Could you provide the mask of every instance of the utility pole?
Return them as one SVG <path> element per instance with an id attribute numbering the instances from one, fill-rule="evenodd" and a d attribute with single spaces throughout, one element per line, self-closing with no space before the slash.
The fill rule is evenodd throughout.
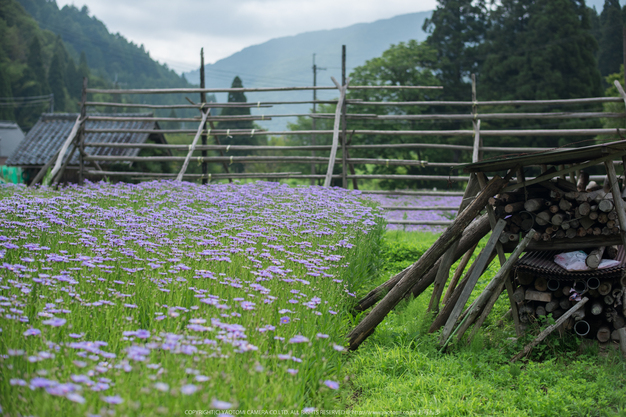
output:
<path id="1" fill-rule="evenodd" d="M 201 152 L 202 160 L 202 175 L 201 184 L 207 184 L 208 170 L 206 159 L 207 155 L 207 152 L 204 148 Z M 205 80 L 205 74 L 204 57 L 203 48 L 201 48 L 201 54 L 200 77 L 200 89 L 206 89 Z M 206 94 L 204 91 L 200 93 L 200 101 L 203 106 L 206 102 Z M 202 133 L 201 137 L 202 145 L 206 146 L 208 137 L 206 133 Z M 202 128 L 202 132 L 206 132 L 206 122 Z M 201 107 L 201 112 L 205 112 L 204 108 Z M 206 111 L 210 111 L 208 108 Z"/>
<path id="2" fill-rule="evenodd" d="M 312 120 L 312 130 L 315 131 L 316 129 L 316 120 L 315 116 L 316 110 L 316 99 L 317 101 L 316 89 L 313 89 L 313 104 L 312 111 L 313 115 Z M 316 76 L 317 72 L 322 70 L 326 70 L 326 68 L 320 68 L 316 66 L 315 61 L 315 52 L 313 55 L 313 67 L 312 65 L 313 73 L 313 86 L 316 87 Z M 316 175 L 316 170 L 315 163 L 311 163 L 311 175 Z M 316 135 L 313 133 L 311 136 L 311 145 L 316 145 Z M 315 185 L 315 178 L 311 178 L 311 185 Z M 312 151 L 312 156 L 315 156 L 315 150 Z"/>

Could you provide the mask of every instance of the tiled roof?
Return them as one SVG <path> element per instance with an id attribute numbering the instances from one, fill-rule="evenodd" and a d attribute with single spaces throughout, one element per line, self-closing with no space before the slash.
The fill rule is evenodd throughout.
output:
<path id="1" fill-rule="evenodd" d="M 54 114 L 44 113 L 22 141 L 19 146 L 9 157 L 6 164 L 21 166 L 27 165 L 40 166 L 46 164 L 55 153 L 59 150 L 70 133 L 78 114 Z M 149 133 L 87 133 L 84 142 L 133 143 L 145 143 L 149 137 Z M 154 121 L 99 121 L 87 120 L 86 129 L 159 129 L 158 123 Z M 100 148 L 86 147 L 85 150 L 88 155 L 135 156 L 139 153 L 140 149 L 110 148 Z M 151 117 L 152 113 L 135 113 L 131 114 L 115 114 L 115 116 L 126 117 Z M 78 152 L 75 152 L 69 165 L 79 165 Z M 94 116 L 98 114 L 89 114 Z"/>

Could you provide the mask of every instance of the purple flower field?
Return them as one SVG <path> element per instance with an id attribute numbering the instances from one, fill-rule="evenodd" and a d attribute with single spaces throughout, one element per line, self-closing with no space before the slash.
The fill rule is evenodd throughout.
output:
<path id="1" fill-rule="evenodd" d="M 359 249 L 375 241 L 381 232 L 379 211 L 367 205 L 356 193 L 340 189 L 294 188 L 271 182 L 199 185 L 164 181 L 130 184 L 89 183 L 84 187 L 71 186 L 60 190 L 0 187 L 0 406 L 7 415 L 171 415 L 189 409 L 233 410 L 238 409 L 332 409 L 342 388 L 342 356 L 349 317 L 346 307 L 355 295 L 351 285 L 368 253 Z"/>

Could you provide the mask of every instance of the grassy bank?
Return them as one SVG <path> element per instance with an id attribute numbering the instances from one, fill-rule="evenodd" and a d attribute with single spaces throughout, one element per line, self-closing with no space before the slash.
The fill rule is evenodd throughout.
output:
<path id="1" fill-rule="evenodd" d="M 599 346 L 583 344 L 580 339 L 570 335 L 560 338 L 555 333 L 534 350 L 529 359 L 513 364 L 509 363 L 510 358 L 522 349 L 540 330 L 540 324 L 528 335 L 519 339 L 515 338 L 512 322 L 500 319 L 509 309 L 507 295 L 502 295 L 478 336 L 469 344 L 463 341 L 450 345 L 445 353 L 439 352 L 438 333 L 432 334 L 427 333 L 433 317 L 426 311 L 431 294 L 429 290 L 418 298 L 402 304 L 385 319 L 370 338 L 349 358 L 347 367 L 352 391 L 346 398 L 349 407 L 356 411 L 414 411 L 417 415 L 486 416 L 602 416 L 626 415 L 626 363 L 614 348 L 609 348 L 605 355 L 599 356 Z M 387 233 L 383 246 L 386 271 L 381 277 L 381 282 L 414 262 L 436 239 L 436 235 L 425 233 L 392 231 Z M 478 283 L 479 289 L 486 285 L 497 271 L 499 265 L 494 261 Z"/>

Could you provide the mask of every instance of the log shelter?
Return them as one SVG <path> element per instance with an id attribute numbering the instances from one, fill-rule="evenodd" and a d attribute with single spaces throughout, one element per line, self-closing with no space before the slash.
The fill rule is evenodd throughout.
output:
<path id="1" fill-rule="evenodd" d="M 463 170 L 473 176 L 477 177 L 482 186 L 488 180 L 487 174 L 515 171 L 516 180 L 511 182 L 501 190 L 500 195 L 510 192 L 525 193 L 524 201 L 516 203 L 528 208 L 533 196 L 529 195 L 528 186 L 541 185 L 563 193 L 575 190 L 584 192 L 588 182 L 588 174 L 581 170 L 599 165 L 603 166 L 606 173 L 604 192 L 600 191 L 602 197 L 611 195 L 617 197 L 610 199 L 615 215 L 615 234 L 599 234 L 586 236 L 584 231 L 579 235 L 569 239 L 551 239 L 548 235 L 545 240 L 540 239 L 530 241 L 524 250 L 531 253 L 515 264 L 523 271 L 533 270 L 560 269 L 559 273 L 565 271 L 551 261 L 556 253 L 578 250 L 612 246 L 618 248 L 620 266 L 614 269 L 624 276 L 624 247 L 626 247 L 626 219 L 625 204 L 623 199 L 626 195 L 626 180 L 621 188 L 615 168 L 616 163 L 626 165 L 626 140 L 619 141 L 566 150 L 556 150 L 527 155 L 487 160 L 464 165 Z M 504 281 L 510 303 L 512 315 L 518 335 L 522 334 L 523 326 L 519 319 L 525 314 L 518 311 L 520 295 L 515 293 L 513 277 Z M 496 250 L 502 266 L 504 266 L 505 252 L 510 252 L 516 247 L 515 242 L 508 242 L 496 241 Z M 488 213 L 493 234 L 500 233 L 496 228 L 496 207 L 488 204 L 486 208 Z M 536 291 L 532 288 L 526 290 L 525 300 L 531 300 L 549 292 Z M 526 178 L 525 174 L 529 167 L 540 167 L 542 172 L 536 178 Z M 604 273 L 597 269 L 594 275 L 601 279 Z M 586 275 L 578 272 L 568 274 L 573 277 Z M 577 212 L 577 219 L 584 217 Z M 448 335 L 444 328 L 444 336 Z M 520 293 L 521 286 L 516 290 Z M 524 299 L 523 289 L 521 299 Z M 565 202 L 566 207 L 571 203 Z"/>
<path id="2" fill-rule="evenodd" d="M 351 350 L 355 350 L 402 299 L 411 296 L 417 297 L 433 284 L 433 291 L 428 310 L 437 314 L 428 332 L 443 328 L 440 339 L 442 351 L 455 336 L 458 341 L 473 324 L 470 341 L 489 314 L 503 291 L 507 292 L 516 332 L 521 337 L 523 329 L 516 300 L 520 295 L 510 277 L 517 265 L 532 263 L 531 257 L 518 261 L 524 252 L 552 250 L 561 251 L 606 247 L 608 252 L 619 253 L 622 266 L 616 270 L 623 276 L 624 250 L 615 246 L 626 246 L 626 215 L 623 198 L 626 194 L 619 185 L 615 164 L 626 164 L 626 139 L 614 142 L 565 150 L 557 149 L 518 156 L 485 160 L 464 165 L 462 169 L 470 175 L 458 216 L 432 246 L 413 264 L 373 290 L 357 302 L 354 312 L 363 312 L 375 306 L 348 335 Z M 554 207 L 555 218 L 548 218 L 549 227 L 582 219 L 580 207 L 574 216 L 573 204 L 564 198 L 588 197 L 589 176 L 583 170 L 599 165 L 604 167 L 606 177 L 603 187 L 596 184 L 594 209 L 602 205 L 602 216 L 612 215 L 611 223 L 598 233 L 594 228 L 588 237 L 586 226 L 568 232 L 567 239 L 551 239 L 557 229 L 542 233 L 538 211 Z M 556 329 L 581 317 L 589 307 L 597 310 L 595 294 L 579 291 L 576 299 L 564 307 L 556 323 L 545 330 L 510 361 L 518 360 Z M 499 259 L 501 268 L 477 298 L 465 309 L 477 282 L 495 255 Z M 505 233 L 511 217 L 506 210 L 510 206 L 512 212 L 525 210 L 531 214 L 531 221 L 523 228 L 519 227 L 512 233 Z M 461 276 L 478 241 L 490 230 L 492 235 L 461 281 Z M 522 300 L 546 299 L 545 292 L 524 289 Z M 451 265 L 462 257 L 461 264 L 457 267 L 443 299 L 445 304 L 440 310 L 439 304 L 450 275 Z M 621 326 L 615 326 L 622 350 L 626 356 L 626 330 Z M 558 198 L 547 199 L 533 198 L 538 189 Z M 516 194 L 511 204 L 493 203 L 510 194 Z M 538 168 L 542 171 L 534 178 L 524 175 Z M 597 261 L 601 261 L 603 252 L 588 255 Z M 567 219 L 561 219 L 559 210 L 567 212 Z M 565 232 L 562 226 L 558 231 L 562 238 Z M 603 307 L 612 311 L 617 305 Z M 622 300 L 622 292 L 614 301 Z M 527 307 L 525 303 L 519 303 L 520 308 Z M 621 278 L 623 288 L 626 280 Z M 487 214 L 479 215 L 485 209 Z"/>

